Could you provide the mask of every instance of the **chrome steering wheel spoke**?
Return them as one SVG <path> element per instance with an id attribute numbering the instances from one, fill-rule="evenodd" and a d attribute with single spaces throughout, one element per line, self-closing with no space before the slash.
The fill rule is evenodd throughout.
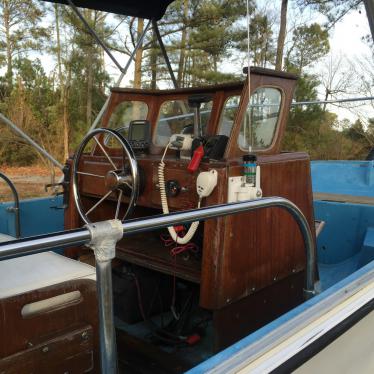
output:
<path id="1" fill-rule="evenodd" d="M 122 198 L 126 192 L 130 195 L 127 209 L 122 220 L 126 219 L 133 209 L 136 203 L 139 192 L 139 175 L 137 163 L 133 150 L 127 140 L 120 134 L 114 130 L 104 128 L 100 128 L 91 132 L 84 138 L 75 155 L 73 165 L 73 191 L 75 203 L 78 211 L 82 219 L 85 223 L 92 223 L 88 216 L 104 202 L 117 192 L 117 197 L 115 207 L 115 213 L 113 218 L 118 219 L 120 214 Z M 110 164 L 110 170 L 104 175 L 100 175 L 95 173 L 78 170 L 81 160 L 88 143 L 93 139 Z M 104 179 L 104 187 L 106 190 L 105 194 L 91 207 L 88 210 L 83 207 L 81 196 L 81 192 L 79 184 L 79 176 L 83 176 L 97 178 L 97 180 Z M 98 136 L 102 134 L 113 137 L 120 146 L 122 157 L 121 167 L 119 167 L 109 154 L 105 148 L 100 142 Z"/>

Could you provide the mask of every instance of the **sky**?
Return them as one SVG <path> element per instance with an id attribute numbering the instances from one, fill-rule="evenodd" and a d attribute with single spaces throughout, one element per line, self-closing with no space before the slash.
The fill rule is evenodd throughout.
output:
<path id="1" fill-rule="evenodd" d="M 333 56 L 342 56 L 342 62 L 348 65 L 365 58 L 372 58 L 370 49 L 366 43 L 362 41 L 362 38 L 371 33 L 370 30 L 364 7 L 359 11 L 353 11 L 345 16 L 342 21 L 336 25 L 331 34 L 330 42 L 331 52 Z M 347 118 L 354 121 L 358 115 L 347 110 L 341 109 L 337 110 L 335 109 L 340 119 Z M 363 116 L 374 117 L 374 108 L 370 105 L 365 105 L 359 109 Z M 365 96 L 365 92 L 357 92 L 356 96 Z M 334 110 L 334 106 L 330 106 L 329 110 Z M 318 71 L 318 66 L 314 69 Z M 363 74 L 366 72 L 362 71 L 360 72 Z"/>
<path id="2" fill-rule="evenodd" d="M 372 58 L 371 52 L 366 43 L 362 41 L 362 38 L 370 33 L 370 31 L 364 7 L 362 9 L 348 13 L 335 27 L 330 34 L 330 40 L 331 54 L 326 59 L 311 67 L 309 71 L 315 74 L 320 74 L 326 64 L 328 59 L 332 59 L 341 58 L 342 64 L 348 67 L 352 64 L 365 58 Z M 340 121 L 346 118 L 352 121 L 356 120 L 358 115 L 364 118 L 374 117 L 374 110 L 372 105 L 362 105 L 353 112 L 348 110 L 329 105 L 329 109 L 337 113 Z M 298 19 L 304 18 L 310 22 L 318 22 L 322 23 L 325 21 L 324 17 L 314 12 L 308 11 L 298 15 L 291 7 L 288 17 L 288 27 L 292 27 Z M 281 1 L 257 0 L 257 4 L 275 19 L 279 18 L 279 8 Z M 232 60 L 224 61 L 221 66 L 221 71 L 240 74 L 243 66 L 243 61 L 234 57 Z M 110 59 L 106 57 L 107 70 L 114 82 L 118 79 L 119 73 Z M 41 59 L 47 72 L 56 64 L 49 55 L 44 55 Z M 133 64 L 132 64 L 121 86 L 129 86 L 133 75 Z M 113 53 L 124 67 L 127 58 L 122 55 Z M 355 92 L 353 96 L 365 96 L 364 92 Z M 319 99 L 323 99 L 323 92 L 322 87 L 319 90 Z M 247 0 L 243 0 L 244 7 Z M 361 74 L 366 74 L 363 70 Z"/>
<path id="3" fill-rule="evenodd" d="M 341 58 L 342 65 L 347 67 L 364 58 L 371 58 L 371 52 L 369 46 L 361 39 L 370 33 L 370 31 L 364 7 L 362 5 L 362 9 L 348 13 L 334 28 L 330 34 L 330 45 L 331 51 L 324 61 L 321 61 L 314 66 L 310 67 L 310 72 L 318 75 L 321 71 L 321 66 L 327 64 L 327 60 L 331 59 Z M 330 105 L 329 110 L 334 111 L 338 116 L 339 120 L 348 119 L 354 122 L 360 116 L 364 118 L 374 117 L 374 110 L 372 105 L 356 105 L 357 108 L 352 111 Z M 221 71 L 239 74 L 242 71 L 243 61 L 234 57 L 232 60 L 224 61 L 221 65 Z M 272 17 L 278 17 L 280 11 L 274 5 L 274 1 L 257 0 L 258 5 L 274 16 Z M 324 23 L 325 18 L 317 13 L 309 12 L 305 12 L 301 16 L 306 18 L 311 22 L 316 22 Z M 289 9 L 288 26 L 289 28 L 301 14 L 295 14 L 293 9 Z M 128 72 L 127 78 L 124 79 L 123 85 L 129 85 L 133 74 L 133 66 L 131 66 Z M 114 79 L 118 74 L 112 66 L 111 62 L 107 60 L 109 70 Z M 319 88 L 319 99 L 324 99 L 323 87 Z M 352 96 L 365 96 L 364 92 L 357 92 Z M 123 57 L 118 56 L 118 58 L 123 60 Z M 282 1 L 278 1 L 278 6 Z M 246 0 L 243 0 L 244 5 Z"/>

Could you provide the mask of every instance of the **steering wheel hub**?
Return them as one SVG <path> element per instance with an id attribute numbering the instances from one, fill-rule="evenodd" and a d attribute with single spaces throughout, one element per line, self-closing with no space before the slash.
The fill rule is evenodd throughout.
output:
<path id="1" fill-rule="evenodd" d="M 125 190 L 132 189 L 132 180 L 131 175 L 126 174 L 121 170 L 111 170 L 106 174 L 105 181 L 105 185 L 108 190 L 110 190 L 114 191 L 120 189 Z"/>

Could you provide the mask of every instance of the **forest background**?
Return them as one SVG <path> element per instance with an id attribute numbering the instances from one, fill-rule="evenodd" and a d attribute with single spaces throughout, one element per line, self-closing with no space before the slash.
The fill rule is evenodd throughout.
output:
<path id="1" fill-rule="evenodd" d="M 105 57 L 102 50 L 68 7 L 35 0 L 0 0 L 0 111 L 26 132 L 62 163 L 73 152 L 92 123 L 106 99 L 110 86 L 114 84 L 113 67 Z M 365 11 L 362 0 L 278 0 L 280 12 L 274 12 L 274 1 L 259 1 L 249 0 L 250 18 L 250 60 L 252 65 L 292 72 L 300 76 L 295 94 L 295 101 L 327 100 L 347 96 L 372 96 L 374 77 L 373 54 L 357 61 L 345 61 L 343 56 L 331 56 L 330 35 L 336 25 L 352 11 Z M 239 67 L 248 64 L 246 0 L 176 0 L 169 7 L 159 25 L 179 86 L 186 87 L 245 79 L 239 68 L 237 73 L 228 73 L 226 67 L 234 60 Z M 294 106 L 291 110 L 283 150 L 308 152 L 313 159 L 363 159 L 374 146 L 374 119 L 362 114 L 360 105 L 344 104 L 351 114 L 350 119 L 342 119 L 327 105 Z M 113 15 L 83 8 L 83 15 L 121 62 L 126 61 L 145 26 L 145 20 Z M 142 45 L 135 57 L 132 75 L 126 82 L 127 86 L 159 88 L 170 85 L 166 66 L 153 31 L 148 31 Z M 47 162 L 34 150 L 2 124 L 0 142 L 0 165 L 25 165 Z M 371 36 L 367 35 L 365 41 L 373 51 Z"/>

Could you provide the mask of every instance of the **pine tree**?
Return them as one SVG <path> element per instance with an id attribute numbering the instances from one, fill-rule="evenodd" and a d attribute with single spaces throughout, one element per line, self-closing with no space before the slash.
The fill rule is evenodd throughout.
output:
<path id="1" fill-rule="evenodd" d="M 6 79 L 9 91 L 13 84 L 13 70 L 14 58 L 25 56 L 29 51 L 42 49 L 43 42 L 48 36 L 47 29 L 39 25 L 44 14 L 44 10 L 42 6 L 34 1 L 30 0 L 0 0 L 0 62 L 3 61 L 6 65 Z"/>

